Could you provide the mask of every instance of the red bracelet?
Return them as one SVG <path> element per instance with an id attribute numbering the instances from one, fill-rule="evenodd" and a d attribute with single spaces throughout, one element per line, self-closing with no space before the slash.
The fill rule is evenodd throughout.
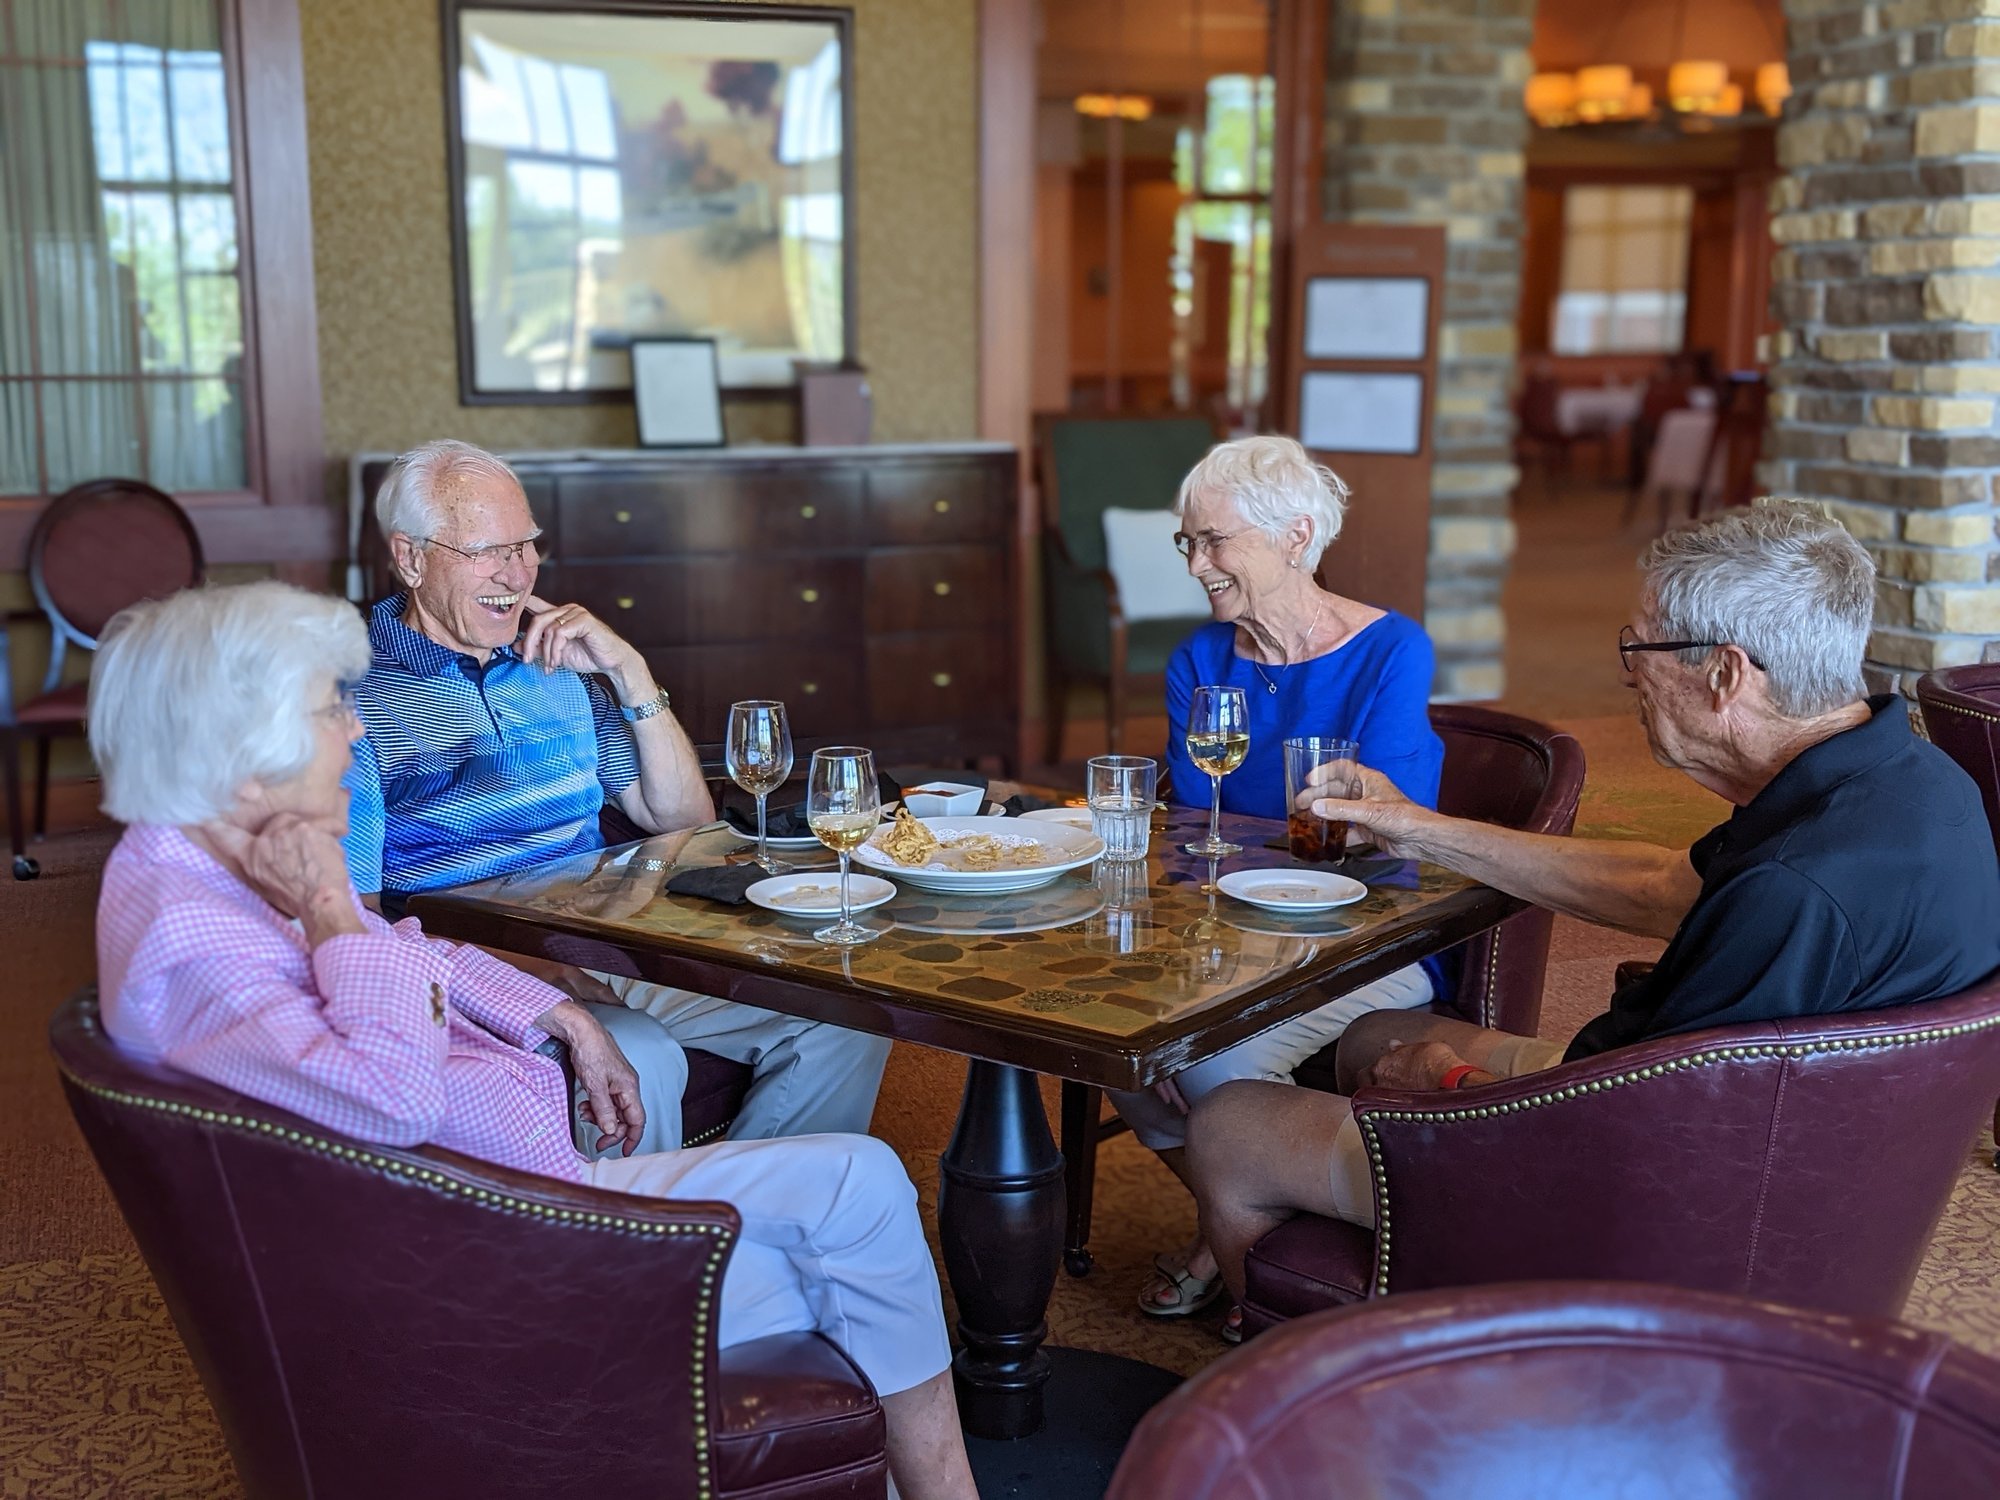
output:
<path id="1" fill-rule="evenodd" d="M 1462 1087 L 1462 1082 L 1468 1075 L 1481 1071 L 1477 1066 L 1467 1063 L 1461 1063 L 1450 1068 L 1441 1077 L 1438 1086 L 1441 1090 L 1454 1090 Z"/>

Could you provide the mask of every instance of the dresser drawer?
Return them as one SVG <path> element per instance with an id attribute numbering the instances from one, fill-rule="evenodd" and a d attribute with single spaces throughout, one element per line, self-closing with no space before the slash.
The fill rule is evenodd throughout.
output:
<path id="1" fill-rule="evenodd" d="M 1003 548 L 996 546 L 955 546 L 882 550 L 868 556 L 866 576 L 866 628 L 872 634 L 969 628 L 1001 622 L 1006 618 L 1007 563 Z"/>
<path id="2" fill-rule="evenodd" d="M 996 466 L 969 461 L 898 464 L 875 470 L 868 475 L 868 536 L 873 543 L 899 544 L 994 541 L 1006 538 L 1013 499 Z"/>
<path id="3" fill-rule="evenodd" d="M 863 490 L 858 471 L 801 470 L 794 472 L 683 471 L 667 476 L 564 476 L 559 497 L 561 548 L 566 558 L 670 556 L 691 552 L 726 553 L 834 548 L 856 545 L 862 536 Z"/>
<path id="4" fill-rule="evenodd" d="M 725 738 L 729 704 L 746 699 L 767 698 L 784 702 L 795 739 L 858 736 L 865 727 L 860 709 L 863 657 L 859 647 L 762 645 L 656 649 L 644 653 L 658 681 L 669 690 L 681 725 L 697 743 L 718 744 Z M 797 763 L 802 770 L 807 757 L 801 754 Z"/>
<path id="5" fill-rule="evenodd" d="M 592 610 L 635 645 L 642 647 L 735 643 L 802 638 L 859 637 L 863 594 L 863 563 L 859 557 L 735 558 L 726 568 L 694 561 L 626 563 L 564 563 L 559 571 L 570 598 Z"/>
<path id="6" fill-rule="evenodd" d="M 871 639 L 867 644 L 869 717 L 874 725 L 890 728 L 1011 718 L 1012 690 L 1005 671 L 1006 645 L 995 632 L 963 630 Z"/>

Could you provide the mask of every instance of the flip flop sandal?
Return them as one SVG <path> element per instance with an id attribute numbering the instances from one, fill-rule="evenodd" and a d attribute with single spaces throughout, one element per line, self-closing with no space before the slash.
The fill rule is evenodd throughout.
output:
<path id="1" fill-rule="evenodd" d="M 1219 1269 L 1213 1277 L 1204 1279 L 1192 1276 L 1184 1268 L 1176 1272 L 1156 1271 L 1157 1279 L 1147 1284 L 1138 1296 L 1138 1304 L 1142 1312 L 1157 1318 L 1177 1318 L 1192 1315 L 1211 1305 L 1225 1290 Z M 1173 1289 L 1176 1295 L 1173 1303 L 1161 1303 L 1153 1296 L 1163 1284 Z"/>

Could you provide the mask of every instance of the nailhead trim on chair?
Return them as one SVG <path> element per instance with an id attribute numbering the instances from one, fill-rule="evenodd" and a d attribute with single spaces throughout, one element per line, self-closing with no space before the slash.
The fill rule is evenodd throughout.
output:
<path id="1" fill-rule="evenodd" d="M 443 1172 L 426 1169 L 255 1118 L 235 1115 L 89 1084 L 63 1068 L 63 1077 L 86 1093 L 118 1103 L 184 1117 L 207 1125 L 227 1127 L 271 1137 L 328 1155 L 421 1182 L 484 1204 L 584 1226 L 630 1231 L 650 1235 L 709 1235 L 715 1240 L 703 1275 L 694 1320 L 694 1359 L 690 1385 L 696 1446 L 697 1500 L 713 1500 L 711 1436 L 707 1427 L 702 1359 L 718 1272 L 734 1238 L 728 1230 L 701 1226 L 664 1224 L 623 1218 L 615 1215 L 554 1208 L 493 1190 L 472 1187 Z"/>
<path id="2" fill-rule="evenodd" d="M 1847 1038 L 1804 1044 L 1744 1044 L 1716 1048 L 1598 1080 L 1496 1105 L 1444 1111 L 1384 1111 L 1359 1120 L 1369 1156 L 1377 1206 L 1375 1273 L 1372 1295 L 1387 1295 L 1391 1246 L 1386 1171 L 1374 1119 L 1437 1124 L 1494 1118 L 1610 1090 L 1634 1082 L 1741 1057 L 1772 1056 L 1799 1058 L 1819 1053 L 1917 1045 L 2000 1027 L 2000 1014 L 1957 1025 L 1863 1038 Z"/>
<path id="3" fill-rule="evenodd" d="M 2000 724 L 2000 716 L 1986 713 L 1943 700 L 1935 700 L 1921 706 L 1926 713 L 1932 709 L 1942 709 L 1989 723 Z"/>

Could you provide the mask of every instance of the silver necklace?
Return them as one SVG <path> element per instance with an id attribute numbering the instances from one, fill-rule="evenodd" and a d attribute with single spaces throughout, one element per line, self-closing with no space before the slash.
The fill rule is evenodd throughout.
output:
<path id="1" fill-rule="evenodd" d="M 1301 660 L 1310 649 L 1311 642 L 1324 608 L 1323 598 L 1316 608 L 1314 616 L 1303 638 L 1298 655 Z M 1278 684 L 1265 673 L 1263 666 L 1254 656 L 1251 658 L 1253 667 L 1266 686 L 1269 694 L 1276 695 L 1278 691 Z M 1282 660 L 1278 665 L 1284 667 L 1295 663 L 1290 660 Z"/>

